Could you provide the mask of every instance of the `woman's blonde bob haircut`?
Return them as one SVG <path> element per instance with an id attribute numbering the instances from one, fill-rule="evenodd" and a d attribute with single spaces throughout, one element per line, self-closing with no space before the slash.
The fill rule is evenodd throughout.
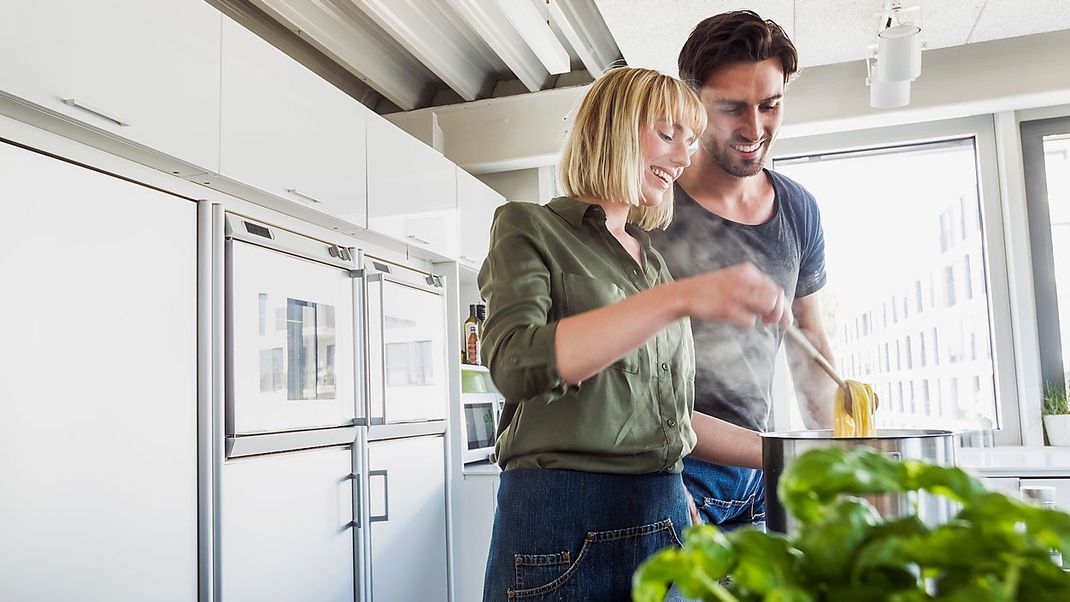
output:
<path id="1" fill-rule="evenodd" d="M 583 197 L 627 203 L 632 206 L 628 221 L 644 230 L 664 228 L 670 223 L 673 209 L 673 195 L 671 186 L 657 205 L 642 205 L 641 182 L 645 174 L 640 145 L 641 130 L 655 125 L 658 120 L 665 119 L 671 126 L 677 122 L 689 126 L 697 138 L 706 127 L 707 119 L 705 110 L 695 93 L 682 81 L 650 69 L 621 67 L 608 71 L 593 83 L 581 102 L 563 148 L 558 175 L 562 191 L 571 197 Z"/>

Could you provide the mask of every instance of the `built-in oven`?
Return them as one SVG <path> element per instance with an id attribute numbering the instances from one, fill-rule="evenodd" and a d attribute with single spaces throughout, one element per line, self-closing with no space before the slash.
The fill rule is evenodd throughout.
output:
<path id="1" fill-rule="evenodd" d="M 448 393 L 446 371 L 446 320 L 444 287 L 441 277 L 372 258 L 366 258 L 362 272 L 363 286 L 363 317 L 367 351 L 364 364 L 367 377 L 367 414 L 370 426 L 389 424 L 445 420 L 448 406 Z"/>
<path id="2" fill-rule="evenodd" d="M 358 252 L 237 216 L 228 214 L 225 245 L 227 390 L 225 412 L 228 456 L 256 453 L 259 449 L 235 450 L 235 445 L 254 444 L 271 450 L 305 448 L 352 441 L 358 413 L 358 391 L 356 369 L 356 311 Z"/>

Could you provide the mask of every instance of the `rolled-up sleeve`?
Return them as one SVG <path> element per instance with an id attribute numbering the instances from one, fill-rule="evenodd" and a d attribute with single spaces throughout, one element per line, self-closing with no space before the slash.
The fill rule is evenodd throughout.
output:
<path id="1" fill-rule="evenodd" d="M 540 232 L 523 205 L 515 202 L 504 205 L 496 211 L 491 231 L 489 251 L 478 278 L 481 295 L 489 308 L 483 328 L 483 362 L 489 369 L 495 385 L 507 400 L 515 402 L 538 400 L 549 402 L 562 396 L 570 387 L 560 376 L 557 369 L 555 343 L 557 320 L 550 320 L 552 301 L 550 268 L 540 244 Z"/>

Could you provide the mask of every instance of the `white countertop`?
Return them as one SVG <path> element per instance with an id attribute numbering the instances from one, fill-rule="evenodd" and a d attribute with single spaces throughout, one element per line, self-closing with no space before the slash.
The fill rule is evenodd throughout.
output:
<path id="1" fill-rule="evenodd" d="M 958 452 L 958 462 L 961 467 L 986 477 L 1070 477 L 1070 447 L 994 447 L 990 448 L 961 448 Z"/>

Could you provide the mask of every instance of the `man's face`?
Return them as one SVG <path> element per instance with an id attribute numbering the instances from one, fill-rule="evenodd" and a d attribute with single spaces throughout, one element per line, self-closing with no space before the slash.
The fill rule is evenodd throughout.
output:
<path id="1" fill-rule="evenodd" d="M 784 91 L 784 79 L 782 67 L 778 59 L 774 58 L 759 62 L 742 62 L 730 64 L 711 73 L 704 83 L 699 95 L 708 113 L 708 126 L 699 139 L 704 153 L 727 173 L 738 178 L 753 176 L 763 168 L 770 146 L 778 131 L 782 120 L 782 99 Z"/>

